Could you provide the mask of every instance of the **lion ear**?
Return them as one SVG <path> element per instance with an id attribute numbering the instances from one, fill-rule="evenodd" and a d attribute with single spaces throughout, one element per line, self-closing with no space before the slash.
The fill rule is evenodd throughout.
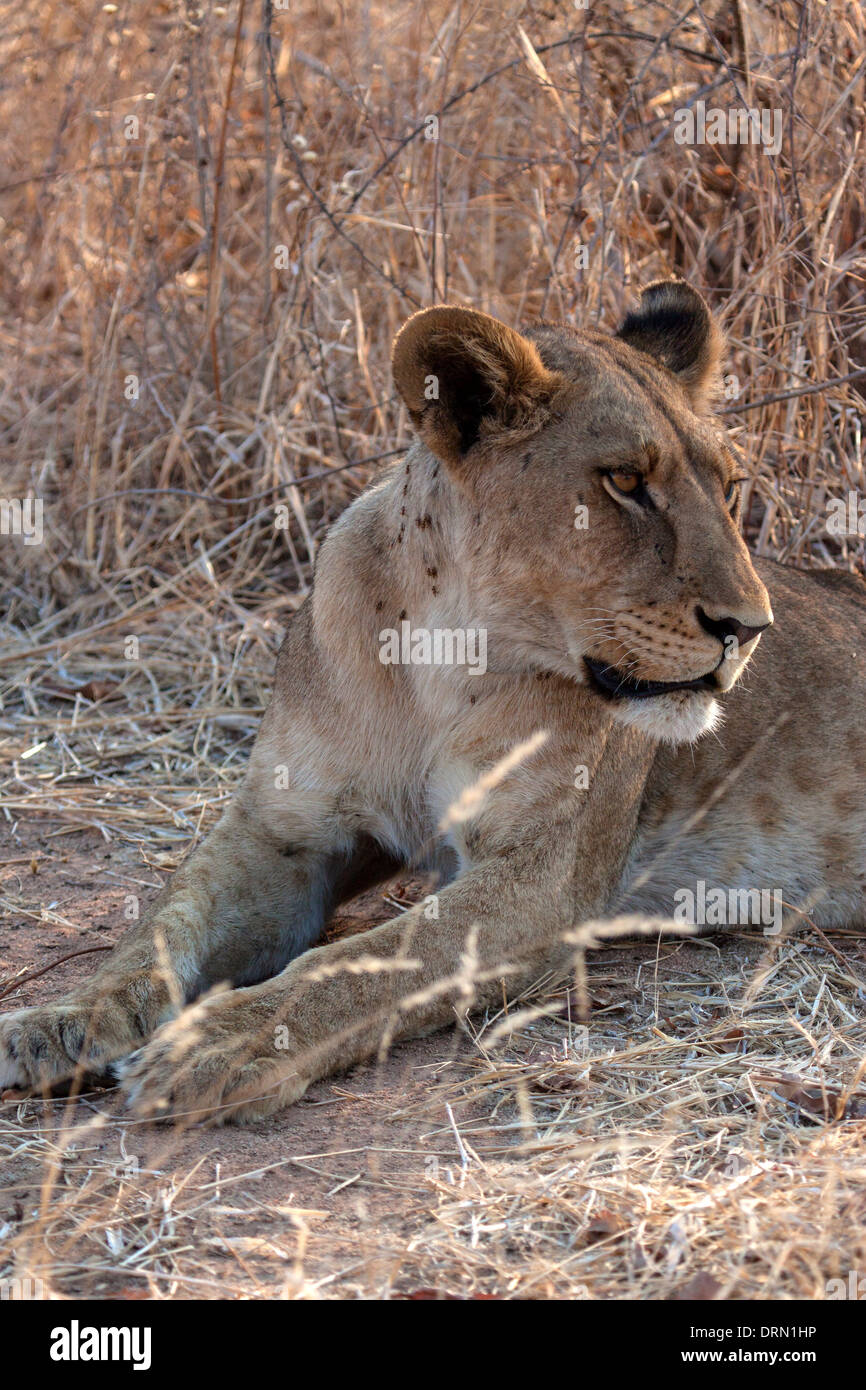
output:
<path id="1" fill-rule="evenodd" d="M 544 420 L 550 401 L 563 384 L 561 377 L 545 368 L 535 347 L 528 339 L 486 314 L 460 307 L 442 306 L 420 311 L 408 320 L 395 339 L 392 355 L 393 377 L 418 433 L 431 450 L 447 464 L 457 467 L 475 444 L 500 432 L 533 430 Z"/>
<path id="2" fill-rule="evenodd" d="M 695 410 L 704 408 L 715 387 L 725 341 L 702 296 L 683 280 L 671 279 L 654 282 L 643 291 L 638 308 L 628 314 L 617 336 L 633 348 L 649 355 L 677 376 Z"/>

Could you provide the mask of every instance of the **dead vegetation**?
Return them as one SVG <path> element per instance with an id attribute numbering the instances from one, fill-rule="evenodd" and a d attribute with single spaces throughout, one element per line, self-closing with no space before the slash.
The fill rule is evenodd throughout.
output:
<path id="1" fill-rule="evenodd" d="M 409 437 L 388 373 L 390 338 L 411 310 L 442 299 L 472 304 L 516 324 L 537 317 L 613 325 L 642 281 L 676 271 L 706 290 L 729 335 L 731 374 L 721 406 L 744 459 L 752 547 L 792 562 L 863 568 L 863 538 L 827 534 L 827 500 L 865 491 L 860 424 L 866 368 L 864 286 L 863 13 L 847 3 L 534 5 L 245 3 L 0 5 L 1 258 L 0 451 L 3 496 L 44 498 L 44 543 L 0 543 L 0 779 L 9 830 L 35 822 L 63 835 L 86 826 L 167 869 L 211 826 L 237 779 L 264 703 L 283 621 L 308 591 L 317 545 L 332 520 Z M 590 1027 L 543 1015 L 488 1052 L 483 1030 L 442 1078 L 380 1119 L 418 1130 L 408 1165 L 363 1178 L 387 1198 L 334 1239 L 325 1218 L 286 1204 L 269 1220 L 227 1200 L 164 1135 L 150 1168 L 127 1172 L 89 1150 L 93 1130 L 120 1122 L 83 1104 L 70 1115 L 27 1105 L 0 1120 L 12 1204 L 22 1165 L 38 1164 L 45 1184 L 35 1209 L 0 1227 L 0 1275 L 31 1273 L 58 1292 L 146 1289 L 152 1296 L 457 1294 L 544 1297 L 822 1297 L 827 1280 L 863 1268 L 862 944 L 806 934 L 797 941 L 661 946 L 611 946 L 588 966 L 596 1003 Z M 687 146 L 673 140 L 674 111 L 695 102 L 780 109 L 784 135 L 778 158 L 754 146 Z M 30 883 L 5 906 L 48 921 Z"/>
<path id="2" fill-rule="evenodd" d="M 24 1102 L 0 1120 L 4 1175 L 4 1276 L 41 1281 L 42 1292 L 94 1297 L 432 1297 L 824 1299 L 830 1281 L 863 1269 L 866 1088 L 862 1084 L 866 1031 L 851 972 L 863 977 L 862 954 L 843 964 L 813 940 L 779 944 L 742 934 L 723 942 L 605 945 L 587 960 L 592 1018 L 580 1025 L 574 993 L 542 981 L 495 1050 L 487 1042 L 503 1019 L 480 1021 L 460 1046 L 445 1034 L 413 1046 L 408 1078 L 395 1079 L 390 1066 L 320 1085 L 292 1112 L 242 1132 L 147 1130 L 116 1113 L 106 1093 L 72 1103 Z M 326 1124 L 311 1135 L 317 1108 Z"/>

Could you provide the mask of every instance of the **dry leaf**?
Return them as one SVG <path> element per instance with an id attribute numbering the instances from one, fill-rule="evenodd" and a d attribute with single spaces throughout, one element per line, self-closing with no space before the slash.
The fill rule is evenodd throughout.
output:
<path id="1" fill-rule="evenodd" d="M 627 1227 L 626 1221 L 622 1218 L 608 1209 L 602 1209 L 591 1219 L 586 1229 L 583 1233 L 588 1243 L 592 1244 L 622 1233 Z"/>
<path id="2" fill-rule="evenodd" d="M 842 1092 L 813 1083 L 808 1083 L 798 1076 L 784 1073 L 777 1076 L 758 1073 L 751 1078 L 757 1085 L 772 1089 L 776 1095 L 795 1106 L 802 1116 L 808 1119 L 824 1122 L 866 1118 L 866 1096 L 854 1095 L 847 1098 L 843 1106 Z"/>
<path id="3" fill-rule="evenodd" d="M 700 1271 L 691 1278 L 671 1295 L 671 1301 L 711 1301 L 717 1299 L 722 1287 L 718 1280 L 706 1271 Z"/>
<path id="4" fill-rule="evenodd" d="M 79 686 L 69 686 L 46 684 L 45 689 L 51 693 L 69 698 L 73 698 L 78 695 L 92 702 L 97 702 L 108 697 L 119 688 L 120 682 L 115 680 L 107 679 L 91 679 Z"/>

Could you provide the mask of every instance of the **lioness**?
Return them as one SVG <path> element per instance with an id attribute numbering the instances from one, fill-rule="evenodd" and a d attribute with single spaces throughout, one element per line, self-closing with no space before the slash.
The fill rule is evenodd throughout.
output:
<path id="1" fill-rule="evenodd" d="M 231 809 L 88 984 L 53 1004 L 17 1011 L 0 1020 L 0 1085 L 40 1087 L 129 1058 L 120 1069 L 130 1103 L 143 1117 L 182 1113 L 248 1120 L 295 1101 L 314 1080 L 377 1052 L 384 1042 L 428 1031 L 516 989 L 563 956 L 563 938 L 580 922 L 631 910 L 671 916 L 682 889 L 769 890 L 820 925 L 863 923 L 866 873 L 866 586 L 843 572 L 806 573 L 751 559 L 739 531 L 739 466 L 722 433 L 704 417 L 722 346 L 704 299 L 680 280 L 653 283 L 615 336 L 543 325 L 523 335 L 484 314 L 451 306 L 417 312 L 396 337 L 392 372 L 418 436 L 405 458 L 345 512 L 321 547 L 313 593 L 292 620 L 278 659 L 274 695 Z M 437 870 L 444 885 L 435 897 L 361 936 L 315 947 L 336 904 L 408 865 Z M 440 633 L 485 635 L 484 661 L 431 660 Z"/>

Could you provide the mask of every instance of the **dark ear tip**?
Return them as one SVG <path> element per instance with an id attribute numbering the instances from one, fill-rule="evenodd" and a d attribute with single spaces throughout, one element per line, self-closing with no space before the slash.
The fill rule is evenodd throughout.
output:
<path id="1" fill-rule="evenodd" d="M 696 404 L 701 402 L 711 387 L 722 349 L 722 339 L 705 300 L 687 281 L 673 278 L 652 282 L 643 290 L 638 307 L 628 314 L 617 336 L 631 346 L 653 357 L 679 377 Z"/>
<path id="2" fill-rule="evenodd" d="M 654 321 L 669 322 L 675 319 L 691 321 L 694 329 L 709 332 L 712 322 L 710 311 L 706 302 L 699 292 L 685 280 L 672 278 L 658 280 L 650 283 L 642 291 L 638 308 L 628 314 L 623 329 L 628 325 L 633 326 L 651 327 Z"/>
<path id="3" fill-rule="evenodd" d="M 641 294 L 641 304 L 646 300 L 654 303 L 663 301 L 670 306 L 677 305 L 685 309 L 691 307 L 709 314 L 706 302 L 701 294 L 687 281 L 678 277 L 670 277 L 654 281 L 645 286 Z"/>

